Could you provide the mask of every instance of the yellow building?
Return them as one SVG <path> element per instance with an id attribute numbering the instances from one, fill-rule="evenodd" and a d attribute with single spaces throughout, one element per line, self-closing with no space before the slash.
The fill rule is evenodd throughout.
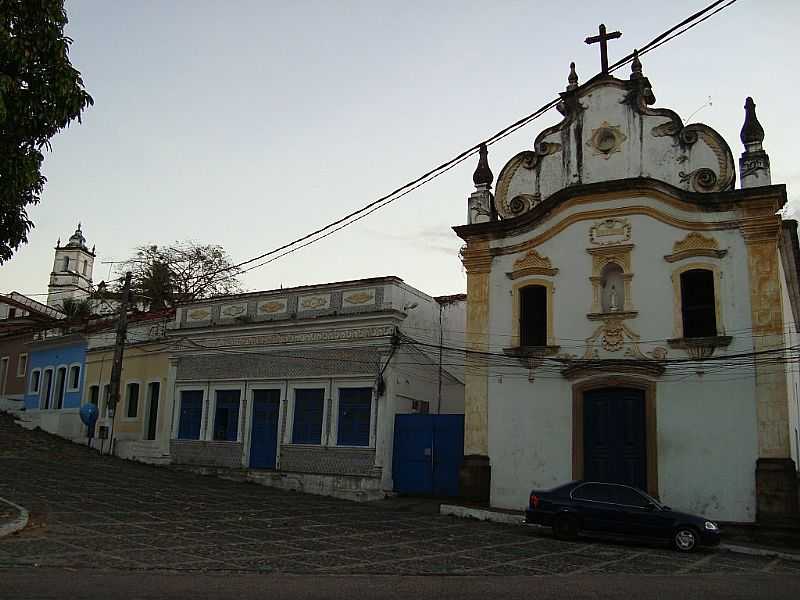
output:
<path id="1" fill-rule="evenodd" d="M 123 357 L 119 402 L 112 418 L 109 404 L 111 371 L 113 362 L 115 333 L 112 329 L 101 331 L 90 336 L 87 354 L 83 403 L 93 403 L 98 406 L 99 414 L 92 446 L 104 452 L 110 451 L 123 458 L 139 460 L 145 462 L 168 462 L 170 430 L 172 419 L 172 389 L 174 385 L 169 383 L 169 344 L 164 337 L 166 324 L 169 318 L 162 315 L 158 318 L 145 317 L 129 325 L 128 340 Z"/>

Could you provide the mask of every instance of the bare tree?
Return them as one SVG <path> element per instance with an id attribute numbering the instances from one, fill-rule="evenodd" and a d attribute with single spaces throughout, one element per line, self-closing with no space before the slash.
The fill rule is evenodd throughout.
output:
<path id="1" fill-rule="evenodd" d="M 239 269 L 235 267 L 222 246 L 213 244 L 204 245 L 189 241 L 180 241 L 167 246 L 141 246 L 136 249 L 136 255 L 120 266 L 118 270 L 121 274 L 129 270 L 132 272 L 132 289 L 135 298 L 141 298 L 151 311 L 172 307 L 180 303 L 192 301 L 213 296 L 231 294 L 242 290 L 238 279 Z"/>

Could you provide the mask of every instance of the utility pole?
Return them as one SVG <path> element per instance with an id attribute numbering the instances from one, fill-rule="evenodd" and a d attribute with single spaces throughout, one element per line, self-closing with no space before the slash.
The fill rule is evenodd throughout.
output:
<path id="1" fill-rule="evenodd" d="M 129 270 L 125 276 L 125 282 L 123 288 L 120 308 L 117 322 L 114 354 L 110 379 L 110 384 L 109 411 L 112 421 L 109 443 L 109 453 L 113 453 L 113 437 L 114 423 L 116 419 L 116 408 L 119 402 L 121 378 L 122 364 L 127 331 L 127 315 L 130 299 L 130 287 L 132 274 Z"/>

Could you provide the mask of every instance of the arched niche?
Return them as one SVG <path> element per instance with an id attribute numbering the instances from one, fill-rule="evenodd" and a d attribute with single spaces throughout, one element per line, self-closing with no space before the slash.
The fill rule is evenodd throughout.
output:
<path id="1" fill-rule="evenodd" d="M 609 262 L 602 268 L 600 276 L 601 298 L 601 311 L 605 313 L 618 312 L 622 310 L 625 305 L 625 294 L 624 275 L 622 267 L 614 262 Z"/>
<path id="2" fill-rule="evenodd" d="M 586 249 L 592 258 L 592 274 L 590 278 L 593 293 L 590 314 L 590 318 L 599 318 L 607 314 L 632 313 L 626 316 L 634 316 L 634 307 L 631 295 L 631 281 L 633 277 L 631 266 L 631 252 L 634 244 L 620 244 Z"/>

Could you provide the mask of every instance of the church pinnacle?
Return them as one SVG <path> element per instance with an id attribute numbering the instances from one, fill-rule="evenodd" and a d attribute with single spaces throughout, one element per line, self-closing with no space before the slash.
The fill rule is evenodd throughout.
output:
<path id="1" fill-rule="evenodd" d="M 740 139 L 748 151 L 761 150 L 761 143 L 763 142 L 765 135 L 763 128 L 757 118 L 755 108 L 755 104 L 752 97 L 747 97 L 744 107 L 745 109 L 745 121 L 740 133 Z"/>
<path id="2" fill-rule="evenodd" d="M 639 58 L 637 49 L 634 49 L 633 54 L 633 60 L 631 64 L 631 71 L 630 80 L 641 79 L 643 76 L 643 71 L 642 64 Z"/>
<path id="3" fill-rule="evenodd" d="M 479 147 L 479 161 L 473 176 L 473 180 L 476 190 L 470 196 L 468 200 L 468 223 L 482 223 L 491 221 L 496 219 L 496 215 L 494 211 L 492 194 L 490 190 L 494 177 L 488 162 L 488 150 L 486 144 L 482 143 Z"/>
<path id="4" fill-rule="evenodd" d="M 570 72 L 568 76 L 568 82 L 567 91 L 571 91 L 578 88 L 578 81 L 579 81 L 575 66 L 575 62 L 570 62 Z"/>
<path id="5" fill-rule="evenodd" d="M 747 188 L 771 185 L 771 178 L 769 158 L 762 145 L 765 135 L 764 130 L 757 118 L 755 109 L 756 105 L 751 96 L 747 97 L 745 103 L 745 120 L 740 133 L 740 138 L 744 146 L 744 150 L 739 161 L 740 167 L 740 182 L 741 188 Z"/>
<path id="6" fill-rule="evenodd" d="M 473 181 L 476 186 L 485 185 L 490 186 L 493 181 L 494 177 L 488 163 L 488 150 L 486 144 L 482 143 L 479 148 L 479 161 L 473 176 Z"/>

